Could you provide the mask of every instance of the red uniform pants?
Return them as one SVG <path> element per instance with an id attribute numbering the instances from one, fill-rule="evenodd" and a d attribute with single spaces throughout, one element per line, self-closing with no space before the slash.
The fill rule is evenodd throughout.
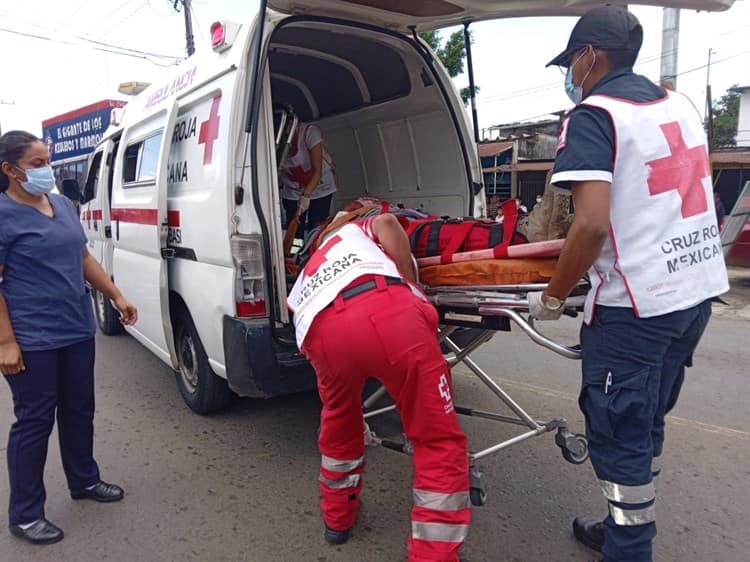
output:
<path id="1" fill-rule="evenodd" d="M 345 300 L 340 296 L 327 308 L 317 315 L 306 337 L 303 350 L 315 369 L 322 404 L 319 446 L 322 457 L 319 482 L 322 496 L 321 505 L 325 525 L 335 530 L 346 530 L 354 525 L 358 510 L 364 464 L 364 425 L 361 400 L 366 378 L 374 377 L 383 383 L 396 405 L 406 434 L 413 445 L 414 478 L 413 489 L 412 529 L 408 544 L 409 562 L 437 561 L 456 562 L 458 550 L 466 536 L 470 520 L 468 461 L 465 435 L 461 429 L 454 409 L 449 367 L 444 360 L 436 336 L 438 317 L 435 308 L 418 298 L 406 285 L 386 285 L 383 277 L 378 276 L 376 289 Z"/>

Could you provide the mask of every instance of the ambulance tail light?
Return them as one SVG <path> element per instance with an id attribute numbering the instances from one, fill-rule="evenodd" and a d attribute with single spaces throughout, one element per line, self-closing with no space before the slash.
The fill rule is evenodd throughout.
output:
<path id="1" fill-rule="evenodd" d="M 267 317 L 265 283 L 265 276 L 261 241 L 259 236 L 235 235 L 230 240 L 232 257 L 235 267 L 235 297 L 237 317 Z"/>
<path id="2" fill-rule="evenodd" d="M 223 52 L 231 47 L 239 31 L 239 25 L 235 23 L 223 21 L 215 21 L 210 28 L 210 33 L 212 49 L 216 52 Z"/>

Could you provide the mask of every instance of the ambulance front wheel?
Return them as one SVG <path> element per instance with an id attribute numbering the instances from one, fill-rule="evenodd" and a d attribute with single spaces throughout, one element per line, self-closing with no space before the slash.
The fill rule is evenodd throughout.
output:
<path id="1" fill-rule="evenodd" d="M 210 367 L 206 353 L 190 315 L 186 311 L 176 316 L 175 336 L 176 352 L 178 360 L 178 370 L 176 374 L 177 384 L 183 399 L 190 409 L 199 414 L 208 414 L 223 409 L 230 402 L 232 395 L 226 380 L 215 374 Z"/>
<path id="2" fill-rule="evenodd" d="M 122 333 L 125 330 L 119 320 L 119 312 L 113 306 L 108 298 L 104 294 L 99 291 L 92 289 L 92 295 L 94 303 L 95 315 L 98 327 L 106 335 L 114 335 Z"/>

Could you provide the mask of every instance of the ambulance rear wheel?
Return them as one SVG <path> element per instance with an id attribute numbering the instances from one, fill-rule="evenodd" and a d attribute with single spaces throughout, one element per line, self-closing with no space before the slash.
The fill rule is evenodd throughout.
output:
<path id="1" fill-rule="evenodd" d="M 96 290 L 92 290 L 92 295 L 94 302 L 95 315 L 98 327 L 106 335 L 114 335 L 122 333 L 125 330 L 119 320 L 119 312 L 113 306 L 108 298 L 101 292 Z"/>
<path id="2" fill-rule="evenodd" d="M 222 409 L 227 406 L 230 401 L 232 393 L 228 386 L 227 381 L 214 373 L 209 365 L 208 358 L 193 322 L 188 313 L 184 312 L 177 317 L 175 333 L 176 352 L 178 361 L 178 370 L 176 374 L 177 384 L 183 399 L 190 409 L 199 414 L 208 414 Z"/>

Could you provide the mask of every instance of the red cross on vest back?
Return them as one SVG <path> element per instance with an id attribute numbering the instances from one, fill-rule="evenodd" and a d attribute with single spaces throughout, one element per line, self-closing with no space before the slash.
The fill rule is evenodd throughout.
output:
<path id="1" fill-rule="evenodd" d="M 671 122 L 660 126 L 669 146 L 671 155 L 647 162 L 649 168 L 648 183 L 649 191 L 652 196 L 676 190 L 681 198 L 681 214 L 684 219 L 707 211 L 707 198 L 702 180 L 711 175 L 707 151 L 705 145 L 699 145 L 688 148 L 682 135 L 682 131 L 678 122 Z"/>
<path id="2" fill-rule="evenodd" d="M 219 137 L 219 124 L 220 118 L 218 112 L 222 95 L 218 95 L 213 98 L 208 120 L 201 123 L 200 128 L 198 142 L 200 144 L 205 144 L 203 162 L 204 165 L 212 163 L 213 147 L 214 141 Z"/>
<path id="3" fill-rule="evenodd" d="M 327 259 L 327 254 L 330 249 L 337 244 L 342 241 L 341 237 L 339 235 L 335 235 L 321 247 L 312 254 L 304 268 L 304 274 L 309 277 L 315 274 L 319 268 Z"/>

